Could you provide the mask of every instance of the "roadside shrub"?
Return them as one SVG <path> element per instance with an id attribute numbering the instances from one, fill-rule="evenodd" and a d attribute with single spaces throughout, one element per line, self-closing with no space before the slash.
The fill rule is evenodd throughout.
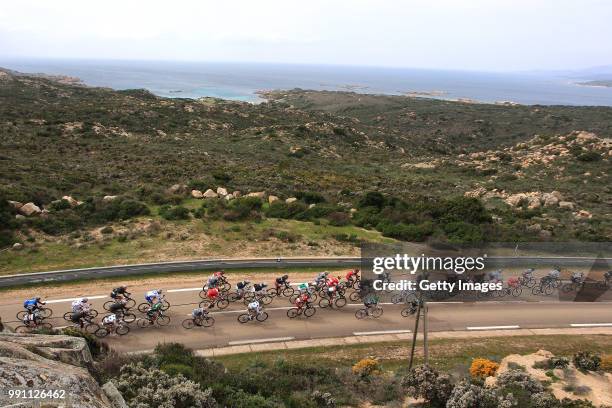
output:
<path id="1" fill-rule="evenodd" d="M 14 220 L 13 209 L 4 196 L 0 194 L 0 248 L 1 248 L 14 244 L 14 239 L 13 232 L 10 230 L 14 229 L 16 224 Z"/>
<path id="2" fill-rule="evenodd" d="M 379 192 L 373 191 L 374 192 L 369 192 L 365 194 L 365 196 L 361 199 L 359 203 L 359 207 L 375 207 L 379 209 L 383 208 L 387 202 L 386 198 L 383 194 Z"/>
<path id="3" fill-rule="evenodd" d="M 361 377 L 368 377 L 380 373 L 380 369 L 378 361 L 375 359 L 370 358 L 366 358 L 359 361 L 352 366 L 352 373 Z"/>
<path id="4" fill-rule="evenodd" d="M 524 390 L 530 394 L 533 394 L 543 392 L 544 388 L 542 384 L 527 373 L 519 370 L 509 370 L 497 376 L 497 386 L 500 388 L 516 388 Z"/>
<path id="5" fill-rule="evenodd" d="M 223 214 L 223 218 L 228 221 L 234 221 L 243 220 L 249 218 L 260 218 L 260 213 L 263 203 L 261 199 L 257 197 L 241 197 L 231 201 L 227 206 L 227 210 Z"/>
<path id="6" fill-rule="evenodd" d="M 210 389 L 202 391 L 199 385 L 181 375 L 172 376 L 154 367 L 145 368 L 141 362 L 126 365 L 121 368 L 120 376 L 112 381 L 121 393 L 130 407 L 189 408 L 216 408 L 217 404 Z"/>
<path id="7" fill-rule="evenodd" d="M 602 356 L 601 360 L 600 367 L 603 371 L 610 372 L 612 372 L 612 354 L 609 354 Z"/>
<path id="8" fill-rule="evenodd" d="M 253 394 L 247 393 L 242 390 L 238 390 L 233 393 L 229 395 L 225 402 L 225 406 L 236 408 L 281 408 L 281 405 L 274 402 L 259 394 Z"/>
<path id="9" fill-rule="evenodd" d="M 167 220 L 185 220 L 190 218 L 190 210 L 182 206 L 174 206 L 164 205 L 160 207 L 159 212 L 160 216 Z"/>
<path id="10" fill-rule="evenodd" d="M 401 384 L 406 390 L 409 395 L 416 398 L 423 398 L 429 402 L 434 406 L 444 406 L 449 398 L 453 389 L 449 376 L 445 374 L 441 374 L 428 366 L 424 365 L 411 369 L 407 375 L 402 379 Z"/>
<path id="11" fill-rule="evenodd" d="M 110 234 L 114 232 L 114 229 L 110 226 L 105 226 L 99 231 L 103 234 Z"/>
<path id="12" fill-rule="evenodd" d="M 72 208 L 71 207 L 70 203 L 66 200 L 64 199 L 60 199 L 62 200 L 57 200 L 50 203 L 49 206 L 49 210 L 52 211 L 59 211 L 64 210 Z"/>
<path id="13" fill-rule="evenodd" d="M 534 368 L 546 370 L 558 368 L 564 368 L 568 366 L 570 362 L 568 358 L 564 357 L 551 357 L 551 358 L 535 362 L 532 367 Z"/>
<path id="14" fill-rule="evenodd" d="M 316 403 L 318 407 L 335 408 L 336 406 L 336 401 L 330 393 L 326 392 L 322 392 L 315 390 L 312 394 L 312 400 Z"/>
<path id="15" fill-rule="evenodd" d="M 194 373 L 193 368 L 187 365 L 183 364 L 165 364 L 161 366 L 160 365 L 160 369 L 166 373 L 171 376 L 183 375 L 185 378 L 193 379 Z"/>
<path id="16" fill-rule="evenodd" d="M 463 381 L 454 387 L 450 395 L 446 404 L 446 408 L 498 408 L 504 405 L 499 403 L 497 394 L 493 390 L 489 389 Z"/>
<path id="17" fill-rule="evenodd" d="M 599 369 L 601 362 L 601 358 L 597 355 L 593 353 L 586 351 L 582 351 L 584 352 L 579 352 L 574 355 L 573 360 L 574 365 L 579 369 L 585 371 L 596 371 Z"/>
<path id="18" fill-rule="evenodd" d="M 471 376 L 475 378 L 483 378 L 496 375 L 495 374 L 499 368 L 499 364 L 493 361 L 486 359 L 481 358 L 477 358 L 472 361 L 469 371 Z"/>
<path id="19" fill-rule="evenodd" d="M 573 400 L 568 398 L 564 398 L 561 402 L 561 408 L 595 408 L 595 406 L 590 402 L 591 401 L 579 399 L 581 400 Z"/>
<path id="20" fill-rule="evenodd" d="M 551 393 L 547 392 L 542 392 L 531 395 L 531 403 L 533 408 L 560 408 L 560 403 Z"/>

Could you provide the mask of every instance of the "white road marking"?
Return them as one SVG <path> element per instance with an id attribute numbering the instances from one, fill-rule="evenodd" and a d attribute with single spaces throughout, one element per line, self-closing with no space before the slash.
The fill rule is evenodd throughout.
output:
<path id="1" fill-rule="evenodd" d="M 277 338 L 254 339 L 249 340 L 233 341 L 232 341 L 227 344 L 231 346 L 234 345 L 257 344 L 259 343 L 278 342 L 294 340 L 296 338 L 294 337 L 281 337 Z"/>
<path id="2" fill-rule="evenodd" d="M 175 289 L 171 289 L 165 291 L 169 293 L 178 292 L 195 291 L 200 291 L 204 290 L 200 287 L 196 288 L 191 288 Z"/>
<path id="3" fill-rule="evenodd" d="M 571 327 L 612 327 L 612 323 L 583 323 L 581 324 L 570 324 Z"/>
<path id="4" fill-rule="evenodd" d="M 505 326 L 474 326 L 466 327 L 467 330 L 488 330 L 507 329 L 518 329 L 521 327 L 518 325 L 507 325 Z"/>
<path id="5" fill-rule="evenodd" d="M 387 334 L 398 334 L 409 333 L 412 331 L 408 330 L 388 330 L 384 331 L 380 331 L 360 332 L 354 332 L 353 335 L 358 336 L 376 335 Z"/>
<path id="6" fill-rule="evenodd" d="M 71 302 L 77 299 L 84 298 L 86 298 L 90 300 L 95 299 L 102 299 L 108 297 L 104 295 L 98 295 L 94 296 L 84 296 L 66 299 L 49 300 L 44 303 L 51 304 L 56 303 Z"/>

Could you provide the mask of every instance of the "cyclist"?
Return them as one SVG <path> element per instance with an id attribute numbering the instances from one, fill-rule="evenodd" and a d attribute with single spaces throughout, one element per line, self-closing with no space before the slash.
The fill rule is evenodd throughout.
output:
<path id="1" fill-rule="evenodd" d="M 532 277 L 534 270 L 535 272 L 534 268 L 530 268 L 526 270 L 522 273 L 522 276 L 527 279 L 528 279 Z"/>
<path id="2" fill-rule="evenodd" d="M 325 271 L 324 272 L 320 272 L 315 279 L 315 284 L 318 286 L 327 281 L 327 277 L 329 274 L 329 272 Z"/>
<path id="3" fill-rule="evenodd" d="M 78 324 L 81 329 L 85 326 L 85 322 L 90 322 L 86 311 L 82 308 L 77 308 L 76 311 L 73 307 L 73 311 L 70 317 L 72 322 L 75 324 Z"/>
<path id="4" fill-rule="evenodd" d="M 495 283 L 502 282 L 502 272 L 501 270 L 497 270 L 495 271 L 489 272 L 487 277 L 489 281 Z"/>
<path id="5" fill-rule="evenodd" d="M 242 297 L 247 289 L 247 288 L 250 283 L 249 281 L 243 280 L 245 281 L 238 282 L 236 285 L 237 291 L 236 291 L 238 296 L 241 297 Z"/>
<path id="6" fill-rule="evenodd" d="M 145 295 L 145 299 L 149 305 L 153 305 L 155 301 L 155 303 L 161 303 L 159 301 L 162 295 L 162 289 L 155 289 L 157 290 L 152 290 L 147 292 Z"/>
<path id="7" fill-rule="evenodd" d="M 264 283 L 260 283 L 258 284 L 254 284 L 252 290 L 255 294 L 263 294 L 265 289 L 267 286 L 268 285 Z"/>
<path id="8" fill-rule="evenodd" d="M 109 329 L 113 327 L 117 321 L 118 319 L 117 315 L 113 313 L 106 316 L 102 319 L 102 324 L 108 328 L 106 329 Z"/>
<path id="9" fill-rule="evenodd" d="M 153 304 L 152 305 L 146 313 L 149 321 L 152 324 L 158 316 L 162 309 L 163 303 L 158 301 Z"/>
<path id="10" fill-rule="evenodd" d="M 258 301 L 254 301 L 250 303 L 249 302 L 247 311 L 251 320 L 257 316 L 261 311 L 261 307 L 259 302 Z"/>
<path id="11" fill-rule="evenodd" d="M 610 271 L 606 271 L 608 272 L 604 273 L 604 278 L 605 282 L 611 282 L 612 280 L 612 270 Z"/>
<path id="12" fill-rule="evenodd" d="M 513 276 L 513 277 L 508 278 L 507 282 L 509 287 L 514 288 L 520 286 L 520 282 L 518 277 Z"/>
<path id="13" fill-rule="evenodd" d="M 358 280 L 359 278 L 359 269 L 352 269 L 354 270 L 350 270 L 346 273 L 345 278 L 349 286 L 352 286 L 354 282 Z"/>
<path id="14" fill-rule="evenodd" d="M 374 294 L 370 294 L 370 295 L 365 296 L 363 300 L 364 305 L 368 311 L 373 308 L 374 308 L 378 305 L 379 301 L 379 297 L 378 296 Z"/>
<path id="15" fill-rule="evenodd" d="M 277 294 L 279 294 L 281 289 L 288 287 L 289 283 L 288 278 L 288 274 L 287 276 L 286 274 L 281 277 L 276 278 L 275 283 L 275 287 Z"/>
<path id="16" fill-rule="evenodd" d="M 131 295 L 131 293 L 127 291 L 127 287 L 125 286 L 119 286 L 121 287 L 114 288 L 111 292 L 110 297 L 114 300 L 118 302 L 122 300 L 122 299 Z"/>
<path id="17" fill-rule="evenodd" d="M 296 298 L 295 302 L 295 306 L 299 309 L 300 309 L 305 306 L 307 306 L 310 301 L 310 297 L 308 293 L 306 292 L 307 293 L 302 293 Z"/>
<path id="18" fill-rule="evenodd" d="M 195 322 L 201 322 L 202 319 L 209 313 L 208 310 L 200 307 L 198 308 L 193 309 L 192 314 L 192 318 L 194 321 Z"/>
<path id="19" fill-rule="evenodd" d="M 333 276 L 327 280 L 326 283 L 326 291 L 329 297 L 333 297 L 336 292 L 337 292 L 339 283 L 339 279 L 337 277 Z"/>
<path id="20" fill-rule="evenodd" d="M 90 305 L 87 298 L 81 298 L 79 299 L 75 299 L 72 303 L 72 311 L 73 313 L 77 313 L 81 312 L 85 313 L 89 311 Z"/>
<path id="21" fill-rule="evenodd" d="M 573 272 L 571 278 L 571 282 L 577 284 L 581 283 L 584 279 L 584 273 L 582 272 Z"/>
<path id="22" fill-rule="evenodd" d="M 40 308 L 39 306 L 47 304 L 44 302 L 42 302 L 40 297 L 36 297 L 29 299 L 25 300 L 23 305 L 26 310 L 29 314 L 35 314 Z"/>
<path id="23" fill-rule="evenodd" d="M 219 296 L 219 289 L 215 287 L 213 287 L 208 289 L 206 294 L 208 299 L 211 301 L 210 305 L 207 307 L 210 308 L 214 307 L 215 303 L 217 300 Z"/>

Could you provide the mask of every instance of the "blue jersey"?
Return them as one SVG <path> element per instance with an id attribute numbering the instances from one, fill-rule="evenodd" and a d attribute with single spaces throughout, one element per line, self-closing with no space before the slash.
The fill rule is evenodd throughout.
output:
<path id="1" fill-rule="evenodd" d="M 37 299 L 33 298 L 31 299 L 29 299 L 24 302 L 24 308 L 28 309 L 34 307 L 36 307 L 38 303 Z"/>

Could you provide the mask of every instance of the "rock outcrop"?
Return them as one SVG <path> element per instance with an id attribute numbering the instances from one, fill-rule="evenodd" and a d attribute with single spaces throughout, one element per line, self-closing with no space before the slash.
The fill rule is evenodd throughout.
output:
<path id="1" fill-rule="evenodd" d="M 67 391 L 74 407 L 101 408 L 114 408 L 126 406 L 121 404 L 122 399 L 115 394 L 114 399 L 120 398 L 118 402 L 113 403 L 98 384 L 85 367 L 92 363 L 92 357 L 84 339 L 75 337 L 60 335 L 37 335 L 33 334 L 23 335 L 8 333 L 0 333 L 0 388 L 6 389 L 10 387 L 48 389 L 62 389 Z M 4 395 L 0 395 L 0 406 L 9 402 Z"/>
<path id="2" fill-rule="evenodd" d="M 42 211 L 38 206 L 31 202 L 29 202 L 20 207 L 19 210 L 20 213 L 25 216 L 30 216 L 38 214 L 40 214 Z"/>

